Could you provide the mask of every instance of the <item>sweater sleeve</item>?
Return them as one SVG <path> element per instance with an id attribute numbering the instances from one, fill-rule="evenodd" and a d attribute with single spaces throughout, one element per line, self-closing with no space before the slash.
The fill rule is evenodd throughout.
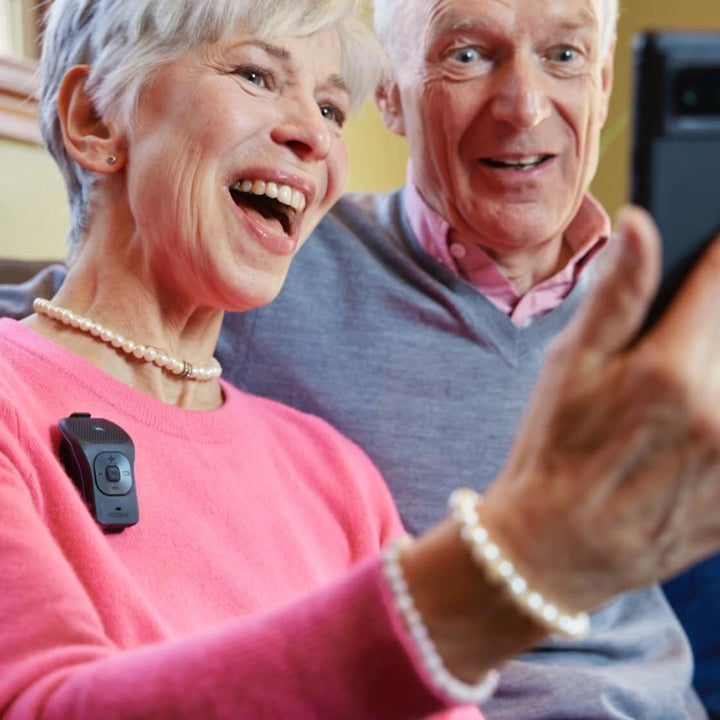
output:
<path id="1" fill-rule="evenodd" d="M 389 604 L 378 559 L 363 564 L 337 582 L 277 611 L 248 616 L 193 635 L 128 649 L 119 647 L 108 640 L 100 615 L 43 519 L 42 498 L 34 491 L 32 478 L 22 478 L 22 470 L 0 451 L 0 574 L 5 588 L 0 595 L 0 716 L 6 720 L 85 720 L 205 718 L 209 720 L 273 718 L 344 718 L 426 718 L 444 707 L 423 680 L 411 648 Z"/>

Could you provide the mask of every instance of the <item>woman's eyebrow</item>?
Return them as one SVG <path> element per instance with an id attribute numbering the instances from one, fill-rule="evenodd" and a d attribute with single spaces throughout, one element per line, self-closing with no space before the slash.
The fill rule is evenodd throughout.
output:
<path id="1" fill-rule="evenodd" d="M 270 55 L 280 60 L 287 61 L 291 61 L 291 53 L 286 48 L 262 41 L 253 41 L 252 43 Z"/>
<path id="2" fill-rule="evenodd" d="M 285 62 L 289 62 L 293 59 L 290 51 L 283 47 L 260 40 L 245 40 L 234 42 L 227 47 L 231 50 L 252 47 L 256 48 L 277 59 Z"/>

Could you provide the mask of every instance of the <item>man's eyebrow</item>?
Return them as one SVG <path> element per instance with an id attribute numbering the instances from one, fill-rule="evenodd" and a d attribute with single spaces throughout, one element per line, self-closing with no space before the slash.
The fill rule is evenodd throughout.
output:
<path id="1" fill-rule="evenodd" d="M 571 17 L 560 15 L 557 16 L 556 23 L 558 27 L 565 29 L 573 30 L 594 29 L 599 27 L 599 19 L 596 14 L 586 9 L 582 9 L 578 13 Z"/>
<path id="2" fill-rule="evenodd" d="M 434 25 L 432 35 L 439 35 L 463 31 L 481 30 L 490 27 L 485 19 L 481 18 L 449 13 L 445 15 Z"/>
<path id="3" fill-rule="evenodd" d="M 337 74 L 332 74 L 326 81 L 322 83 L 322 86 L 327 88 L 332 89 L 338 90 L 345 93 L 349 95 L 351 94 L 350 89 L 347 83 L 343 78 L 343 77 Z"/>

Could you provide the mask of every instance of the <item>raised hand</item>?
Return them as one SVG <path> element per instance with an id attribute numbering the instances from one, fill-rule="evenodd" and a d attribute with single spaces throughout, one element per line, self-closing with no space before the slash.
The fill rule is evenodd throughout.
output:
<path id="1" fill-rule="evenodd" d="M 540 380 L 515 442 L 507 466 L 488 493 L 483 512 L 486 524 L 528 579 L 546 595 L 575 609 L 591 609 L 621 591 L 666 579 L 720 547 L 720 267 L 720 241 L 711 246 L 662 319 L 643 338 L 636 337 L 659 280 L 659 238 L 652 219 L 636 207 L 622 213 L 604 272 L 573 322 L 550 347 Z"/>

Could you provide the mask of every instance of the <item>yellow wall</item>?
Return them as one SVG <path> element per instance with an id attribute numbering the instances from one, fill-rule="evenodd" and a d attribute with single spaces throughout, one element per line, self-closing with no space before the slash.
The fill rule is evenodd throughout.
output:
<path id="1" fill-rule="evenodd" d="M 348 183 L 348 190 L 368 190 L 385 192 L 403 185 L 407 160 L 407 151 L 404 139 L 387 131 L 372 99 L 362 109 L 357 115 L 348 122 L 346 132 L 350 162 L 350 175 Z"/>
<path id="2" fill-rule="evenodd" d="M 64 187 L 57 171 L 42 149 L 0 138 L 0 257 L 59 258 L 64 255 L 64 238 L 67 227 Z M 621 0 L 622 10 L 617 49 L 614 95 L 604 137 L 604 148 L 599 171 L 592 189 L 612 214 L 625 200 L 628 192 L 629 102 L 631 89 L 630 40 L 633 33 L 643 28 L 711 28 L 720 31 L 720 0 L 706 0 Z M 349 189 L 387 191 L 403 183 L 407 155 L 403 140 L 386 131 L 373 104 L 369 103 L 348 125 L 347 135 L 351 165 Z"/>
<path id="3" fill-rule="evenodd" d="M 62 258 L 65 253 L 64 239 L 69 225 L 65 190 L 61 177 L 49 155 L 41 148 L 28 144 L 0 139 L 0 256 L 10 258 L 47 259 Z"/>

